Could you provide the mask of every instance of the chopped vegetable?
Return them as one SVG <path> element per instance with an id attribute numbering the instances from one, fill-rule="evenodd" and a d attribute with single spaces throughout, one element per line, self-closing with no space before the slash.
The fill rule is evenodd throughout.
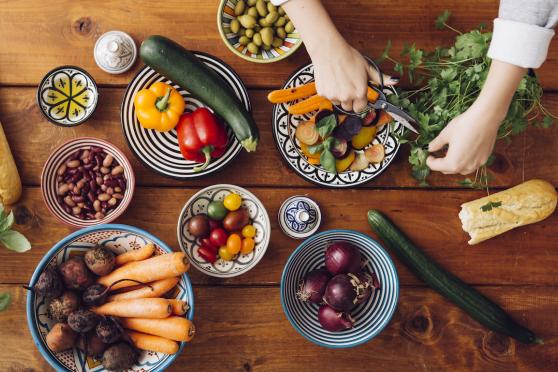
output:
<path id="1" fill-rule="evenodd" d="M 296 138 L 302 143 L 308 145 L 312 145 L 316 144 L 319 140 L 320 136 L 317 130 L 315 123 L 310 121 L 306 121 L 298 124 L 295 133 Z"/>
<path id="2" fill-rule="evenodd" d="M 164 319 L 132 318 L 122 318 L 122 326 L 128 329 L 148 334 L 164 337 L 176 341 L 184 341 L 188 342 L 192 340 L 195 334 L 195 326 L 191 321 L 183 317 L 177 316 L 171 316 Z"/>
<path id="3" fill-rule="evenodd" d="M 355 159 L 355 152 L 351 149 L 345 157 L 341 159 L 337 159 L 335 162 L 335 166 L 336 172 L 340 173 L 346 171 L 350 166 Z"/>
<path id="4" fill-rule="evenodd" d="M 279 90 L 275 90 L 269 93 L 267 97 L 269 102 L 274 103 L 283 103 L 307 97 L 316 94 L 316 90 L 315 81 L 292 88 L 288 88 Z"/>
<path id="5" fill-rule="evenodd" d="M 365 152 L 358 151 L 360 152 L 356 152 L 356 156 L 355 159 L 351 165 L 349 169 L 352 171 L 361 171 L 365 169 L 369 166 L 369 162 L 366 157 L 364 153 Z"/>
<path id="6" fill-rule="evenodd" d="M 303 115 L 317 110 L 326 106 L 330 106 L 331 102 L 325 98 L 318 95 L 314 95 L 302 101 L 288 107 L 289 114 L 294 115 Z"/>
<path id="7" fill-rule="evenodd" d="M 368 148 L 364 151 L 364 154 L 367 160 L 371 163 L 379 163 L 383 161 L 385 157 L 385 148 L 383 144 L 375 144 Z"/>
<path id="8" fill-rule="evenodd" d="M 152 256 L 155 250 L 154 244 L 150 243 L 138 249 L 131 250 L 116 256 L 115 262 L 117 266 L 121 266 L 127 263 L 137 261 L 141 261 L 146 259 Z"/>
<path id="9" fill-rule="evenodd" d="M 377 132 L 377 126 L 363 126 L 356 135 L 352 137 L 351 143 L 354 148 L 360 150 L 371 144 Z"/>

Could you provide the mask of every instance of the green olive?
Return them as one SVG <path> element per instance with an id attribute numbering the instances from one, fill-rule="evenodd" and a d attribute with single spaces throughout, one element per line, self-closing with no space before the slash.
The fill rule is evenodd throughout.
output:
<path id="1" fill-rule="evenodd" d="M 247 3 L 248 5 L 252 7 L 252 6 L 256 6 L 255 5 L 257 1 L 258 0 L 248 0 Z"/>
<path id="2" fill-rule="evenodd" d="M 275 5 L 270 2 L 268 3 L 267 4 L 267 8 L 269 12 L 277 12 L 277 9 Z"/>
<path id="3" fill-rule="evenodd" d="M 250 7 L 246 12 L 246 14 L 251 16 L 255 18 L 259 16 L 257 11 L 255 7 Z"/>
<path id="4" fill-rule="evenodd" d="M 247 37 L 251 39 L 253 36 L 255 32 L 253 29 L 247 29 L 245 33 L 246 37 Z"/>
<path id="5" fill-rule="evenodd" d="M 284 26 L 286 32 L 288 33 L 292 33 L 295 29 L 294 25 L 290 20 L 285 26 L 285 28 Z"/>
<path id="6" fill-rule="evenodd" d="M 253 54 L 257 54 L 259 52 L 259 48 L 253 43 L 249 43 L 247 46 L 248 51 Z"/>
<path id="7" fill-rule="evenodd" d="M 287 22 L 285 18 L 286 17 L 281 16 L 275 21 L 274 26 L 279 27 L 283 27 L 286 23 Z"/>
<path id="8" fill-rule="evenodd" d="M 239 44 L 244 45 L 244 46 L 248 45 L 249 42 L 250 44 L 250 40 L 249 38 L 245 36 L 241 36 L 239 39 Z"/>
<path id="9" fill-rule="evenodd" d="M 236 33 L 237 35 L 240 30 L 240 24 L 238 20 L 236 19 L 232 19 L 230 23 L 230 28 L 231 32 Z"/>
<path id="10" fill-rule="evenodd" d="M 245 10 L 246 6 L 246 4 L 244 0 L 239 0 L 236 4 L 234 8 L 234 14 L 238 16 L 243 14 Z"/>
<path id="11" fill-rule="evenodd" d="M 269 26 L 270 25 L 271 25 L 277 20 L 279 15 L 278 14 L 276 11 L 272 11 L 274 12 L 269 12 L 265 19 Z"/>
<path id="12" fill-rule="evenodd" d="M 256 24 L 254 28 L 255 31 L 258 32 L 260 31 L 262 27 L 258 24 Z"/>
<path id="13" fill-rule="evenodd" d="M 271 45 L 276 48 L 280 47 L 283 43 L 283 40 L 280 38 L 279 37 L 275 37 L 275 39 L 274 37 Z"/>
<path id="14" fill-rule="evenodd" d="M 287 34 L 284 28 L 282 27 L 277 27 L 275 31 L 277 36 L 282 39 L 285 39 L 287 36 Z"/>
<path id="15" fill-rule="evenodd" d="M 249 29 L 254 28 L 256 21 L 255 17 L 245 14 L 246 15 L 242 15 L 237 18 L 241 25 L 246 28 Z"/>
<path id="16" fill-rule="evenodd" d="M 286 13 L 282 6 L 281 5 L 278 9 L 278 13 L 282 16 L 284 16 Z"/>
<path id="17" fill-rule="evenodd" d="M 264 27 L 260 32 L 262 40 L 265 45 L 271 45 L 273 41 L 273 30 L 269 27 Z"/>
<path id="18" fill-rule="evenodd" d="M 258 13 L 261 17 L 265 17 L 267 15 L 268 11 L 267 7 L 264 0 L 257 0 L 256 4 L 256 8 L 258 12 Z"/>
<path id="19" fill-rule="evenodd" d="M 239 36 L 244 36 L 246 32 L 246 29 L 242 27 L 240 27 L 240 29 L 238 33 Z"/>
<path id="20" fill-rule="evenodd" d="M 258 22 L 262 27 L 268 27 L 272 25 L 267 22 L 265 17 L 261 18 L 260 18 Z"/>
<path id="21" fill-rule="evenodd" d="M 252 42 L 257 46 L 260 47 L 262 44 L 262 38 L 260 33 L 255 33 L 252 38 Z"/>

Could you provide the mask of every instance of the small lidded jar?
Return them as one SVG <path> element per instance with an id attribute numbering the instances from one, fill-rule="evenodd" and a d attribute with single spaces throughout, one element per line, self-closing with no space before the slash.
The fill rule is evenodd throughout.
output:
<path id="1" fill-rule="evenodd" d="M 94 57 L 97 64 L 103 71 L 113 74 L 119 74 L 124 72 L 131 68 L 135 61 L 137 56 L 137 48 L 131 36 L 121 31 L 109 31 L 99 37 L 94 48 Z"/>
<path id="2" fill-rule="evenodd" d="M 279 225 L 285 234 L 290 237 L 296 239 L 303 239 L 309 237 L 317 231 L 321 222 L 321 214 L 319 206 L 314 200 L 302 195 L 295 195 L 284 201 L 279 210 L 278 218 L 279 220 Z"/>

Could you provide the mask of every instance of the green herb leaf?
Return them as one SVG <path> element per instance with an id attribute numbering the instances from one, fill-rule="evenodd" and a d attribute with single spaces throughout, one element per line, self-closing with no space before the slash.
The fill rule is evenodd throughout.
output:
<path id="1" fill-rule="evenodd" d="M 12 226 L 14 222 L 15 218 L 14 217 L 13 211 L 11 211 L 7 216 L 1 219 L 0 220 L 0 233 L 5 232 L 3 231 L 9 230 Z"/>
<path id="2" fill-rule="evenodd" d="M 310 146 L 308 146 L 308 150 L 310 154 L 315 154 L 323 150 L 324 146 L 323 143 L 321 143 L 316 145 Z"/>
<path id="3" fill-rule="evenodd" d="M 488 203 L 480 207 L 482 208 L 480 208 L 483 212 L 487 212 L 490 211 L 494 208 L 500 207 L 502 204 L 502 202 L 495 202 L 489 201 Z"/>
<path id="4" fill-rule="evenodd" d="M 332 173 L 336 174 L 337 173 L 336 166 L 336 161 L 334 156 L 330 150 L 328 149 L 324 149 L 320 156 L 320 162 L 324 169 L 329 172 Z"/>
<path id="5" fill-rule="evenodd" d="M 8 230 L 0 233 L 0 243 L 4 245 L 7 248 L 13 251 L 21 253 L 27 251 L 31 248 L 31 244 L 24 235 L 16 231 Z"/>
<path id="6" fill-rule="evenodd" d="M 444 11 L 442 14 L 438 16 L 435 22 L 435 27 L 438 29 L 443 29 L 444 27 L 451 15 L 451 12 L 448 10 L 444 10 Z"/>
<path id="7" fill-rule="evenodd" d="M 544 128 L 549 128 L 551 127 L 553 123 L 553 118 L 548 115 L 546 115 L 542 121 L 541 126 Z"/>
<path id="8" fill-rule="evenodd" d="M 380 63 L 387 59 L 389 57 L 389 53 L 391 49 L 392 45 L 391 39 L 388 39 L 388 41 L 384 50 L 379 58 L 377 59 L 376 60 L 377 63 Z"/>
<path id="9" fill-rule="evenodd" d="M 466 187 L 473 187 L 474 183 L 470 178 L 466 178 L 458 182 L 459 184 L 460 185 Z"/>
<path id="10" fill-rule="evenodd" d="M 322 118 L 316 123 L 316 127 L 321 138 L 324 139 L 331 134 L 334 129 L 336 128 L 337 124 L 337 122 L 336 115 L 332 113 Z"/>
<path id="11" fill-rule="evenodd" d="M 11 296 L 9 293 L 5 292 L 1 293 L 0 294 L 0 311 L 4 311 L 7 308 L 11 301 Z"/>
<path id="12" fill-rule="evenodd" d="M 399 75 L 403 75 L 404 73 L 403 69 L 403 65 L 400 63 L 396 63 L 394 67 L 394 71 L 398 73 Z"/>
<path id="13" fill-rule="evenodd" d="M 1 202 L 0 204 L 0 222 L 5 216 L 4 210 L 4 206 Z"/>

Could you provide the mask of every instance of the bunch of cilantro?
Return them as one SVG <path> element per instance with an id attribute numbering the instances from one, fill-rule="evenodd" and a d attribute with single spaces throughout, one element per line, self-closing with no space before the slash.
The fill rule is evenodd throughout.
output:
<path id="1" fill-rule="evenodd" d="M 484 31 L 484 25 L 464 34 L 447 24 L 451 13 L 447 10 L 437 18 L 435 24 L 438 29 L 448 28 L 458 33 L 454 45 L 450 47 L 439 47 L 429 52 L 417 48 L 415 44 L 405 46 L 400 56 L 408 62 L 404 63 L 396 60 L 389 55 L 391 43 L 389 41 L 379 61 L 389 59 L 395 64 L 394 70 L 403 76 L 405 72 L 416 89 L 390 96 L 390 101 L 394 104 L 402 107 L 418 121 L 420 135 L 415 139 L 401 138 L 401 143 L 409 143 L 411 148 L 409 159 L 413 176 L 422 186 L 426 186 L 430 170 L 426 164 L 428 144 L 438 135 L 451 120 L 468 109 L 477 97 L 486 79 L 490 65 L 490 59 L 486 56 L 493 33 Z M 551 127 L 554 116 L 541 104 L 543 90 L 534 74 L 528 74 L 522 80 L 514 96 L 507 114 L 499 130 L 498 138 L 503 139 L 521 133 L 530 125 Z M 467 179 L 462 184 L 474 187 L 486 187 L 488 183 L 486 164 L 480 172 L 481 176 L 472 181 Z"/>

